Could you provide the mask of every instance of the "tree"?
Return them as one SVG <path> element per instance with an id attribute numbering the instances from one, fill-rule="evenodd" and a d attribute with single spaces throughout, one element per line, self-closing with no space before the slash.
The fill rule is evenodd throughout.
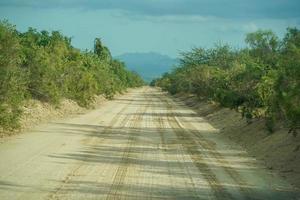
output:
<path id="1" fill-rule="evenodd" d="M 10 25 L 7 21 L 0 21 L 0 127 L 7 129 L 19 127 L 17 122 L 20 116 L 21 112 L 21 106 L 26 94 L 26 74 L 19 66 L 21 62 L 22 55 L 21 54 L 21 49 L 18 36 L 14 26 Z"/>
<path id="2" fill-rule="evenodd" d="M 220 45 L 210 49 L 198 48 L 194 48 L 190 51 L 181 53 L 180 61 L 180 65 L 171 72 L 164 75 L 159 79 L 155 80 L 152 84 L 158 86 L 172 94 L 181 93 L 192 93 L 203 99 L 216 101 L 222 106 L 227 107 L 241 111 L 242 116 L 249 120 L 255 117 L 262 117 L 266 119 L 266 126 L 269 131 L 273 131 L 277 122 L 283 122 L 294 131 L 300 127 L 300 56 L 300 31 L 295 28 L 288 28 L 287 33 L 281 42 L 276 35 L 271 31 L 266 31 L 260 30 L 256 32 L 247 34 L 246 38 L 249 48 L 242 49 L 234 51 L 227 45 L 221 46 Z"/>
<path id="3" fill-rule="evenodd" d="M 253 57 L 257 58 L 262 62 L 270 67 L 275 67 L 277 63 L 278 58 L 277 57 L 277 53 L 279 46 L 279 42 L 278 38 L 272 31 L 268 30 L 258 30 L 258 31 L 251 33 L 247 34 L 245 41 L 250 47 L 250 52 Z"/>
<path id="4" fill-rule="evenodd" d="M 96 38 L 94 52 L 90 51 L 81 51 L 75 48 L 71 44 L 71 38 L 65 36 L 58 31 L 53 31 L 50 33 L 46 31 L 38 31 L 33 28 L 29 28 L 27 32 L 22 33 L 18 32 L 15 28 L 6 21 L 0 21 L 0 128 L 8 129 L 17 127 L 19 118 L 22 110 L 21 108 L 26 98 L 32 98 L 59 106 L 60 102 L 62 98 L 68 98 L 74 100 L 81 106 L 88 107 L 96 95 L 104 95 L 109 98 L 112 98 L 116 92 L 120 92 L 129 87 L 141 86 L 143 83 L 142 79 L 137 74 L 127 70 L 125 64 L 116 60 L 112 60 L 109 49 L 102 44 L 100 39 Z"/>
<path id="5" fill-rule="evenodd" d="M 108 48 L 102 44 L 102 43 L 100 38 L 96 38 L 94 42 L 94 53 L 102 60 L 107 61 L 105 62 L 109 62 L 113 59 L 112 58 L 111 54 Z"/>

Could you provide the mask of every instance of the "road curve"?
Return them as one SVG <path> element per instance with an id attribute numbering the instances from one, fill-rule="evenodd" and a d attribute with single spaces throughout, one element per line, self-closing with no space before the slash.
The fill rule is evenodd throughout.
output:
<path id="1" fill-rule="evenodd" d="M 33 200 L 38 199 L 52 200 L 69 199 L 163 199 L 260 199 L 264 200 L 299 199 L 299 193 L 283 180 L 268 171 L 259 163 L 239 147 L 225 138 L 211 125 L 193 111 L 179 102 L 175 101 L 166 94 L 155 88 L 143 87 L 132 91 L 112 101 L 106 103 L 100 108 L 79 116 L 42 125 L 26 133 L 0 141 L 0 200 L 27 199 Z"/>

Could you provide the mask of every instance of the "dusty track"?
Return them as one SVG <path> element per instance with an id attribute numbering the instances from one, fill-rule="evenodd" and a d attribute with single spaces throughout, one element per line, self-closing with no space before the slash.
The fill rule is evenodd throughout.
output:
<path id="1" fill-rule="evenodd" d="M 80 116 L 43 125 L 27 133 L 13 137 L 0 143 L 0 199 L 50 199 L 185 199 L 296 199 L 300 195 L 290 185 L 265 169 L 242 149 L 221 136 L 216 129 L 188 108 L 178 102 L 174 102 L 170 97 L 156 89 L 145 87 L 133 91 L 113 101 L 107 103 L 101 108 Z"/>

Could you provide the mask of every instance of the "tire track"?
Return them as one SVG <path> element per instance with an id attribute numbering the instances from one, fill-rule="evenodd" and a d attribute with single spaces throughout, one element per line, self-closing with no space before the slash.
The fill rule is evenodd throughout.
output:
<path id="1" fill-rule="evenodd" d="M 267 170 L 261 169 L 259 164 L 251 163 L 251 168 L 247 167 L 247 154 L 240 155 L 236 150 L 235 145 L 215 135 L 205 135 L 206 131 L 210 132 L 209 123 L 201 125 L 201 120 L 195 120 L 189 112 L 190 108 L 184 106 L 177 102 L 157 89 L 141 88 L 135 90 L 119 101 L 108 104 L 106 108 L 94 110 L 87 114 L 71 119 L 62 120 L 57 123 L 48 125 L 37 133 L 31 134 L 23 140 L 15 139 L 10 143 L 1 147 L 3 158 L 0 199 L 48 199 L 52 200 L 57 199 L 219 199 L 297 199 L 299 193 L 281 179 L 276 177 Z M 5 178 L 14 169 L 27 162 L 28 162 L 9 177 Z"/>
<path id="2" fill-rule="evenodd" d="M 193 125 L 193 124 L 187 121 L 186 121 L 182 124 L 186 124 L 186 126 L 180 124 L 182 129 L 183 129 L 195 136 L 199 140 L 195 140 L 203 149 L 208 150 L 208 156 L 213 158 L 219 163 L 227 167 L 222 167 L 222 168 L 230 177 L 236 184 L 238 187 L 244 199 L 249 199 L 249 200 L 253 199 L 251 191 L 252 190 L 246 187 L 243 187 L 248 185 L 246 181 L 244 179 L 236 170 L 231 167 L 229 162 L 225 160 L 223 156 L 216 150 L 215 146 L 201 135 Z M 189 129 L 185 129 L 185 127 L 190 127 Z M 178 122 L 177 118 L 175 120 Z"/>
<path id="3" fill-rule="evenodd" d="M 78 175 L 83 168 L 84 166 L 83 164 L 88 160 L 88 156 L 86 158 L 78 162 L 75 167 L 71 170 L 61 182 L 60 186 L 55 189 L 54 191 L 50 193 L 46 199 L 50 200 L 59 199 L 59 195 L 60 196 L 62 191 L 64 190 L 74 177 L 78 176 Z M 122 115 L 120 114 L 122 113 L 132 104 L 133 100 L 131 98 L 129 105 L 125 105 L 111 120 L 107 127 L 101 132 L 97 133 L 93 133 L 91 136 L 92 138 L 87 141 L 85 145 L 91 146 L 100 144 L 105 140 L 104 138 L 95 142 L 96 138 L 94 137 L 99 134 L 107 134 L 119 121 Z M 122 127 L 131 119 L 125 116 L 124 117 L 122 121 L 121 121 L 119 126 Z"/>
<path id="4" fill-rule="evenodd" d="M 191 133 L 196 137 L 198 138 L 197 143 L 203 148 L 209 150 L 209 151 L 208 155 L 212 155 L 210 156 L 217 160 L 217 162 L 222 164 L 226 166 L 221 168 L 232 178 L 239 188 L 244 198 L 249 200 L 253 199 L 251 191 L 252 190 L 244 186 L 246 186 L 248 185 L 246 181 L 243 178 L 236 170 L 231 167 L 230 166 L 229 168 L 230 164 L 228 161 L 224 160 L 223 156 L 212 146 L 212 144 L 207 141 L 203 136 L 199 135 L 199 132 L 195 130 L 194 126 L 190 123 L 188 123 L 189 125 L 187 126 L 191 127 L 190 133 Z"/>
<path id="5" fill-rule="evenodd" d="M 118 168 L 115 174 L 112 185 L 111 186 L 108 194 L 106 198 L 107 200 L 114 199 L 119 199 L 122 194 L 120 194 L 122 188 L 124 184 L 124 181 L 126 177 L 129 167 L 133 164 L 131 160 L 134 155 L 132 153 L 132 147 L 134 143 L 136 143 L 137 138 L 136 134 L 131 133 L 130 135 L 128 139 L 128 141 L 125 148 L 123 152 L 122 158 Z M 147 110 L 149 106 L 149 102 L 148 101 L 146 106 L 142 106 L 137 110 L 135 115 L 133 117 L 132 122 L 129 126 L 129 128 L 138 128 L 143 119 L 143 115 Z"/>
<path id="6" fill-rule="evenodd" d="M 164 121 L 162 116 L 157 113 L 153 112 L 154 116 L 154 120 L 156 127 L 158 133 L 159 133 L 162 146 L 164 153 L 165 151 L 164 155 L 166 156 L 165 154 L 170 148 L 167 142 L 166 141 L 164 134 L 162 131 L 162 130 L 166 128 L 166 125 Z M 196 192 L 196 188 L 195 183 L 189 170 L 186 166 L 185 167 L 181 161 L 182 160 L 184 160 L 182 152 L 184 152 L 182 148 L 181 147 L 180 145 L 179 150 L 181 158 L 182 159 L 176 159 L 178 166 L 187 176 L 188 180 L 189 180 L 187 184 L 191 184 L 193 189 L 188 189 L 191 194 L 192 194 L 193 198 L 198 199 L 200 198 Z M 172 173 L 171 171 L 172 167 L 168 161 L 168 172 L 170 176 Z"/>
<path id="7" fill-rule="evenodd" d="M 176 118 L 175 114 L 174 114 L 172 105 L 165 99 L 159 98 L 164 102 L 165 102 L 168 112 L 167 118 L 168 122 L 178 138 L 178 140 L 184 148 L 189 155 L 195 165 L 202 174 L 202 175 L 208 183 L 212 191 L 215 198 L 216 199 L 224 200 L 229 199 L 234 199 L 234 198 L 219 182 L 216 176 L 209 166 L 205 163 L 203 155 L 197 148 L 198 145 L 190 135 L 180 124 Z"/>

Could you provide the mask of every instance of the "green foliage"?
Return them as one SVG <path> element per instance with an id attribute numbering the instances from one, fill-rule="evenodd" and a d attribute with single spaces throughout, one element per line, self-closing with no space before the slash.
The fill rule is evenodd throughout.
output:
<path id="1" fill-rule="evenodd" d="M 276 35 L 271 31 L 264 31 L 260 30 L 253 33 L 247 34 L 246 39 L 249 48 L 234 50 L 227 45 L 221 46 L 219 45 L 211 49 L 195 48 L 188 52 L 182 53 L 180 59 L 180 65 L 170 73 L 165 73 L 162 78 L 155 80 L 150 84 L 158 86 L 172 94 L 185 92 L 195 94 L 201 98 L 218 102 L 223 106 L 241 111 L 243 117 L 250 119 L 256 117 L 265 117 L 267 129 L 272 132 L 277 121 L 284 121 L 293 130 L 300 128 L 300 41 L 300 31 L 295 28 L 289 28 L 283 40 L 280 41 Z"/>
<path id="2" fill-rule="evenodd" d="M 264 31 L 265 30 L 259 30 L 259 31 L 252 33 L 247 34 L 245 41 L 250 47 L 250 53 L 254 59 L 255 58 L 266 66 L 271 67 L 276 67 L 276 63 L 278 59 L 277 56 L 278 56 L 277 52 L 279 47 L 279 43 L 280 43 L 278 38 L 272 31 L 268 30 Z"/>
<path id="3" fill-rule="evenodd" d="M 30 27 L 27 32 L 21 33 L 17 31 L 14 26 L 10 25 L 6 20 L 0 23 L 0 127 L 7 129 L 17 127 L 19 118 L 21 113 L 21 107 L 25 98 L 32 98 L 58 105 L 62 98 L 67 98 L 75 100 L 81 106 L 89 106 L 95 96 L 103 94 L 108 98 L 112 98 L 116 92 L 120 92 L 129 87 L 135 87 L 142 86 L 144 83 L 140 76 L 133 72 L 127 70 L 125 64 L 112 58 L 108 48 L 104 46 L 99 38 L 95 38 L 94 52 L 86 51 L 82 52 L 71 45 L 71 39 L 63 35 L 57 31 L 50 32 L 44 31 L 40 32 Z"/>
<path id="4" fill-rule="evenodd" d="M 105 62 L 109 62 L 113 59 L 112 58 L 111 54 L 108 48 L 102 44 L 101 40 L 100 38 L 96 38 L 94 42 L 94 53 L 102 60 L 107 61 Z"/>
<path id="5" fill-rule="evenodd" d="M 0 127 L 6 129 L 17 128 L 19 123 L 15 123 L 20 116 L 22 103 L 25 97 L 26 89 L 26 73 L 20 68 L 18 66 L 21 61 L 21 54 L 19 40 L 15 28 L 6 21 L 2 21 L 0 24 Z"/>

